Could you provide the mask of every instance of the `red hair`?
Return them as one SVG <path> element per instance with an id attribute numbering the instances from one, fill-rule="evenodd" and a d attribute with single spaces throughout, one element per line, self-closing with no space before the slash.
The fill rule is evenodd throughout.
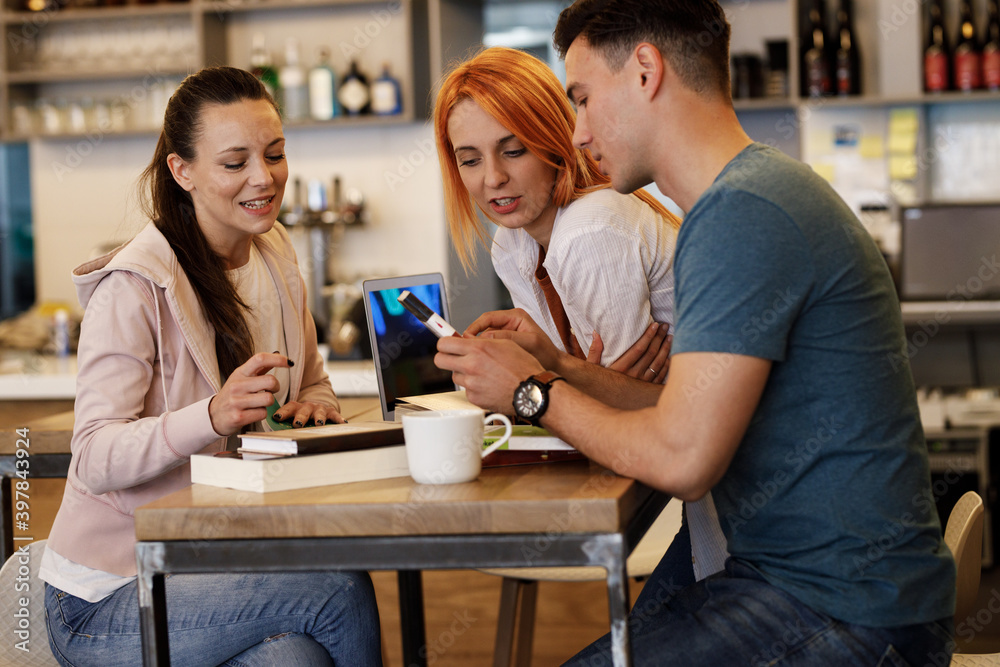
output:
<path id="1" fill-rule="evenodd" d="M 491 47 L 455 67 L 445 79 L 437 96 L 434 112 L 434 127 L 439 160 L 442 172 L 446 212 L 450 233 L 458 255 L 466 270 L 475 266 L 475 249 L 477 242 L 488 248 L 489 237 L 473 206 L 474 201 L 462 181 L 451 141 L 447 130 L 451 111 L 458 103 L 468 99 L 473 101 L 516 137 L 532 154 L 558 171 L 551 200 L 558 207 L 563 207 L 587 193 L 610 186 L 610 178 L 600 173 L 597 163 L 589 153 L 573 146 L 572 138 L 575 124 L 575 113 L 565 94 L 561 83 L 549 67 L 528 53 L 504 47 Z M 633 193 L 676 228 L 681 221 L 647 192 L 639 190 Z"/>

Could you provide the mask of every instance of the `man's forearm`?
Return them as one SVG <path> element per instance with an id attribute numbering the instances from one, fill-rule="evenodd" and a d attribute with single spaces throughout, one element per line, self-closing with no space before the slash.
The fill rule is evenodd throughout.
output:
<path id="1" fill-rule="evenodd" d="M 621 409 L 636 409 L 654 406 L 657 402 L 664 386 L 642 381 L 566 354 L 559 354 L 557 368 L 552 369 L 568 380 L 578 390 L 610 406 Z"/>

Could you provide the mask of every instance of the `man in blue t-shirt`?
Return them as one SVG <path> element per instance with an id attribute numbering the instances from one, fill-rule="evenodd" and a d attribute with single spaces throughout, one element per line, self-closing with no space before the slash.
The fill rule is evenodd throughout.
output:
<path id="1" fill-rule="evenodd" d="M 872 241 L 839 196 L 807 167 L 749 139 L 736 118 L 729 91 L 728 24 L 716 0 L 580 0 L 561 14 L 554 41 L 566 58 L 568 94 L 579 109 L 574 142 L 592 152 L 618 192 L 630 192 L 652 181 L 686 211 L 675 256 L 677 320 L 667 383 L 662 389 L 556 353 L 522 312 L 488 313 L 471 325 L 469 333 L 500 329 L 479 337 L 439 340 L 437 361 L 484 408 L 514 410 L 550 429 L 598 462 L 687 501 L 712 491 L 731 556 L 724 571 L 670 596 L 639 598 L 631 620 L 635 664 L 948 665 L 952 647 L 955 569 L 934 508 L 926 453 L 909 366 L 900 361 L 905 344 L 899 307 L 887 268 Z M 571 664 L 600 664 L 609 645 L 605 638 L 572 659 Z M 666 567 L 657 570 L 645 588 L 665 589 Z"/>

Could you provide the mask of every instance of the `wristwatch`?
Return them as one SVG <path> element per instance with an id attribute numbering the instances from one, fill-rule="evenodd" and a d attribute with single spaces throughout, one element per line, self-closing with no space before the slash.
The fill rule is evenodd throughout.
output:
<path id="1" fill-rule="evenodd" d="M 544 371 L 520 383 L 514 393 L 513 405 L 516 416 L 535 426 L 539 426 L 539 421 L 546 411 L 549 404 L 549 389 L 553 382 L 566 379 L 551 371 Z"/>

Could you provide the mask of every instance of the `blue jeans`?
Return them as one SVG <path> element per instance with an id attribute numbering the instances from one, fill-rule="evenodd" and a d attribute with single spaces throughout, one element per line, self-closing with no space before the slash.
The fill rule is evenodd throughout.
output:
<path id="1" fill-rule="evenodd" d="M 171 663 L 178 666 L 221 665 L 236 667 L 286 665 L 356 667 L 381 666 L 381 645 L 378 612 L 373 588 L 368 573 L 346 572 L 309 572 L 264 574 L 200 574 L 167 576 L 165 581 Z M 45 607 L 50 646 L 59 663 L 65 666 L 133 667 L 142 663 L 137 587 L 134 581 L 94 604 L 46 585 Z"/>
<path id="2" fill-rule="evenodd" d="M 703 666 L 792 667 L 828 667 L 835 665 L 894 667 L 948 667 L 954 645 L 953 619 L 897 628 L 872 628 L 845 623 L 815 611 L 770 584 L 746 564 L 730 557 L 725 570 L 702 581 L 684 586 L 684 570 L 680 565 L 685 547 L 690 561 L 690 543 L 672 546 L 645 585 L 628 618 L 634 667 L 669 665 Z M 610 638 L 607 634 L 565 663 L 577 667 L 611 666 Z"/>

